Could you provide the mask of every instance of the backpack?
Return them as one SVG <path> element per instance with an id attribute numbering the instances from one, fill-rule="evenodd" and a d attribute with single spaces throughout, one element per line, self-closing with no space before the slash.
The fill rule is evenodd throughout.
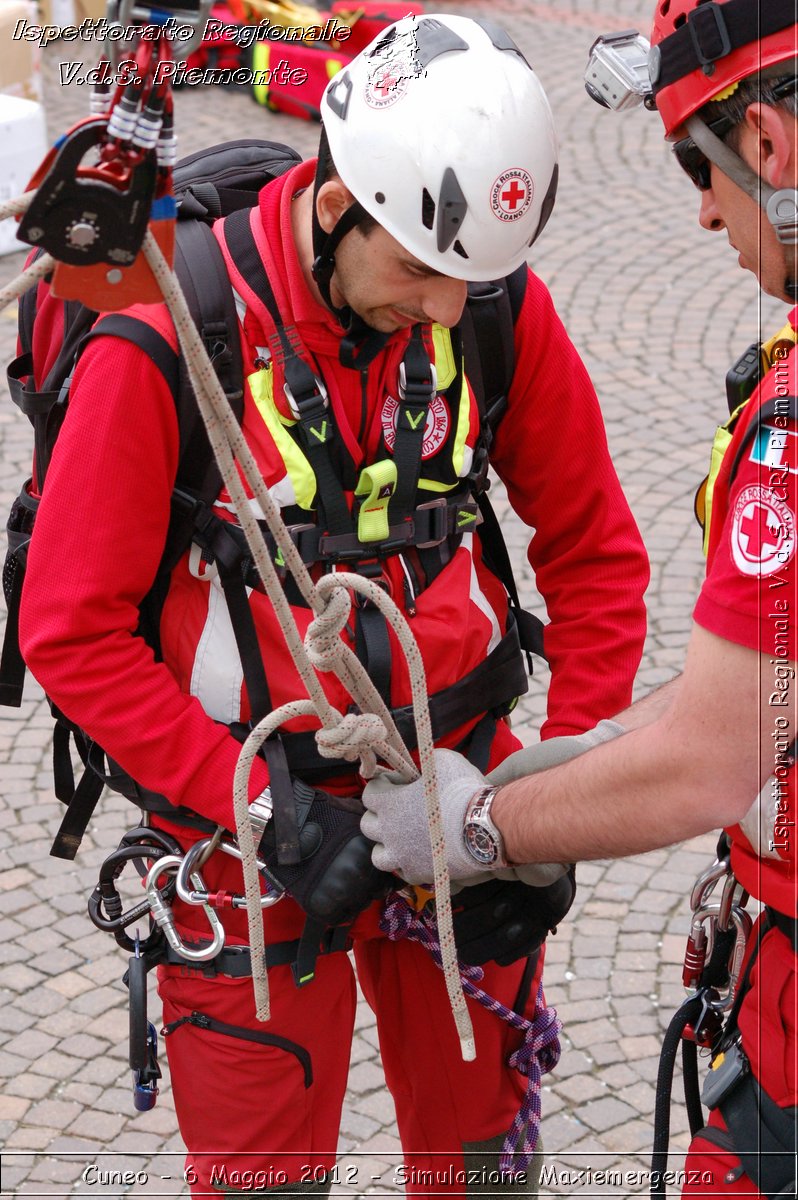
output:
<path id="1" fill-rule="evenodd" d="M 268 687 L 246 594 L 247 547 L 232 547 L 233 527 L 210 514 L 223 482 L 180 356 L 158 332 L 138 319 L 119 312 L 102 317 L 77 301 L 56 301 L 44 282 L 21 297 L 19 313 L 19 355 L 7 368 L 10 396 L 33 425 L 36 492 L 41 494 L 52 452 L 67 409 L 71 381 L 79 355 L 91 339 L 101 336 L 121 336 L 143 348 L 168 382 L 178 412 L 179 458 L 167 538 L 155 583 L 140 605 L 139 632 L 158 654 L 158 621 L 173 567 L 194 539 L 217 562 L 241 656 L 251 709 L 261 715 L 271 709 Z M 244 381 L 237 334 L 238 318 L 224 260 L 210 227 L 215 219 L 255 205 L 260 188 L 302 160 L 294 150 L 276 143 L 251 139 L 224 143 L 182 159 L 174 171 L 174 192 L 179 204 L 174 269 L 224 391 L 239 421 L 243 415 Z M 542 621 L 521 609 L 507 549 L 486 492 L 487 459 L 495 431 L 505 411 L 514 362 L 513 329 L 525 294 L 526 266 L 497 283 L 471 285 L 460 327 L 467 373 L 474 390 L 481 418 L 481 436 L 473 459 L 472 490 L 484 520 L 479 527 L 485 560 L 506 588 L 515 623 L 512 671 L 507 649 L 492 673 L 515 686 L 514 696 L 526 690 L 526 672 L 519 679 L 519 641 L 531 670 L 531 652 L 543 656 Z M 73 860 L 100 795 L 107 784 L 146 811 L 166 813 L 171 820 L 203 830 L 212 826 L 200 816 L 140 787 L 50 701 L 54 719 L 53 764 L 55 795 L 68 807 L 50 854 Z M 18 624 L 27 549 L 34 527 L 38 501 L 27 480 L 14 503 L 7 524 L 8 548 L 2 575 L 8 618 L 0 666 L 0 704 L 21 705 L 25 666 L 19 647 Z M 33 352 L 35 324 L 44 304 L 59 306 L 57 326 L 63 330 L 61 343 L 38 390 L 34 387 Z M 293 734 L 289 765 L 304 766 L 314 758 L 313 734 Z M 76 784 L 72 763 L 72 742 L 85 770 Z M 415 729 L 405 720 L 402 731 L 412 744 Z M 451 722 L 452 697 L 444 693 L 446 714 Z M 331 761 L 319 759 L 318 770 L 330 773 Z M 484 702 L 485 691 L 478 685 L 474 702 Z M 475 683 L 471 680 L 457 691 L 461 698 Z"/>

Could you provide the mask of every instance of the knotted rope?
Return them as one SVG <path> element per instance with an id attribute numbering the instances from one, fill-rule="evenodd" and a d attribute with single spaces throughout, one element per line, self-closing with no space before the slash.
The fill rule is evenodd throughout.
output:
<path id="1" fill-rule="evenodd" d="M 504 1173 L 516 1175 L 526 1172 L 531 1164 L 538 1141 L 541 1116 L 541 1076 L 556 1068 L 561 1052 L 559 1036 L 563 1026 L 554 1009 L 545 1005 L 541 983 L 538 990 L 533 1018 L 529 1021 L 475 985 L 485 977 L 481 967 L 458 964 L 464 993 L 509 1024 L 523 1033 L 524 1041 L 508 1058 L 507 1065 L 528 1078 L 525 1096 L 504 1141 L 499 1169 Z M 390 940 L 398 941 L 404 938 L 420 943 L 428 950 L 436 964 L 442 968 L 442 953 L 435 918 L 424 910 L 418 914 L 401 897 L 397 896 L 385 907 L 380 927 Z"/>
<path id="2" fill-rule="evenodd" d="M 472 1028 L 460 984 L 452 924 L 450 893 L 423 660 L 403 614 L 376 583 L 354 573 L 335 573 L 314 583 L 290 537 L 223 390 L 175 276 L 149 229 L 141 247 L 172 317 L 187 370 L 212 449 L 254 561 L 278 619 L 290 653 L 309 698 L 285 705 L 269 715 L 251 732 L 241 752 L 234 777 L 233 800 L 237 836 L 241 850 L 257 1017 L 266 1022 L 270 1015 L 257 854 L 249 814 L 249 783 L 253 762 L 265 739 L 285 722 L 301 715 L 318 717 L 321 753 L 361 760 L 361 772 L 366 779 L 375 773 L 379 756 L 407 782 L 419 777 L 390 713 L 356 655 L 339 636 L 350 611 L 353 591 L 378 607 L 392 627 L 408 662 L 413 706 L 430 833 L 444 975 L 464 1059 L 471 1060 L 475 1053 Z M 315 617 L 303 643 L 244 484 L 250 487 L 287 567 Z M 346 718 L 329 703 L 316 671 L 334 671 L 364 717 Z M 43 255 L 0 293 L 0 306 L 20 296 L 54 267 L 50 255 Z M 0 206 L 0 219 L 24 213 L 35 193 L 31 192 Z"/>
<path id="3" fill-rule="evenodd" d="M 377 606 L 390 624 L 407 659 L 432 849 L 434 887 L 438 898 L 443 970 L 464 1059 L 471 1060 L 475 1054 L 473 1031 L 460 984 L 452 924 L 451 903 L 424 666 L 417 644 L 400 610 L 376 583 L 352 572 L 326 575 L 315 586 L 285 526 L 216 375 L 176 279 L 149 231 L 142 247 L 173 319 L 190 379 L 208 435 L 255 563 L 276 613 L 291 654 L 322 727 L 334 731 L 344 718 L 328 701 L 299 632 L 238 470 L 244 477 L 260 507 L 271 533 L 305 600 L 316 616 L 307 637 L 322 670 L 334 669 L 360 711 L 378 715 L 384 731 L 363 762 L 363 772 L 375 770 L 377 753 L 407 781 L 419 777 L 389 712 L 355 653 L 331 630 L 342 627 L 343 605 L 333 594 L 355 592 Z M 260 722 L 247 739 L 235 774 L 233 799 L 247 899 L 248 924 L 253 954 L 253 981 L 258 1019 L 268 1020 L 269 1010 L 256 849 L 248 814 L 250 774 L 255 755 L 271 732 L 297 712 L 296 706 L 286 705 Z M 255 964 L 263 968 L 256 981 Z M 346 594 L 348 614 L 352 599 Z"/>

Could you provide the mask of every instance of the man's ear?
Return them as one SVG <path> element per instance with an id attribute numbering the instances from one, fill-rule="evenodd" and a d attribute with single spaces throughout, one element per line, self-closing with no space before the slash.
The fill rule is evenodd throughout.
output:
<path id="1" fill-rule="evenodd" d="M 335 177 L 321 185 L 316 196 L 316 208 L 319 221 L 325 232 L 329 234 L 335 227 L 343 214 L 351 205 L 354 201 L 354 197 L 339 178 Z"/>
<path id="2" fill-rule="evenodd" d="M 798 165 L 798 121 L 782 109 L 758 102 L 748 106 L 743 124 L 746 131 L 756 139 L 754 151 L 758 156 L 758 163 L 754 164 L 763 178 L 775 189 L 796 186 L 796 169 Z"/>

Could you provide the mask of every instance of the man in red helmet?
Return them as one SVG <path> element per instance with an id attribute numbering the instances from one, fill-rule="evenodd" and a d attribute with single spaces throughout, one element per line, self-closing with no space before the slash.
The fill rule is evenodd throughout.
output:
<path id="1" fill-rule="evenodd" d="M 713 469 L 704 490 L 707 565 L 682 676 L 589 734 L 521 751 L 486 780 L 453 752 L 437 752 L 436 765 L 444 816 L 449 870 L 454 878 L 520 863 L 603 858 L 639 853 L 723 826 L 730 844 L 730 871 L 765 908 L 748 943 L 747 962 L 731 1016 L 711 1040 L 714 1058 L 702 1099 L 710 1110 L 709 1123 L 692 1141 L 684 1194 L 795 1196 L 798 1047 L 796 820 L 796 675 L 798 611 L 796 564 L 798 493 L 798 308 L 792 308 L 787 325 L 753 356 L 747 397 L 716 440 Z M 756 274 L 764 291 L 794 305 L 798 297 L 798 31 L 795 0 L 659 0 L 652 37 L 649 107 L 657 106 L 679 162 L 701 190 L 700 221 L 706 230 L 725 231 L 744 268 Z M 418 784 L 399 786 L 382 776 L 367 786 L 362 830 L 377 843 L 373 863 L 417 883 L 430 878 L 430 854 Z M 623 62 L 614 60 L 613 79 L 624 78 Z M 624 107 L 613 83 L 611 107 Z"/>

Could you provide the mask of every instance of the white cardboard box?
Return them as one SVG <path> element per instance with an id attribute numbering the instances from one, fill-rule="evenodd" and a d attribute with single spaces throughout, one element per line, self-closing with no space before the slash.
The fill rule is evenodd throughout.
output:
<path id="1" fill-rule="evenodd" d="M 27 0 L 0 0 L 0 92 L 29 100 L 42 101 L 41 52 L 39 45 L 21 38 L 13 39 L 14 33 L 20 25 L 36 25 L 38 20 L 36 7 Z"/>
<path id="2" fill-rule="evenodd" d="M 43 159 L 48 149 L 43 108 L 39 103 L 0 93 L 0 202 L 6 202 L 22 194 L 34 172 Z M 13 217 L 0 222 L 0 254 L 7 254 L 24 249 L 26 245 L 16 238 L 17 222 Z"/>

